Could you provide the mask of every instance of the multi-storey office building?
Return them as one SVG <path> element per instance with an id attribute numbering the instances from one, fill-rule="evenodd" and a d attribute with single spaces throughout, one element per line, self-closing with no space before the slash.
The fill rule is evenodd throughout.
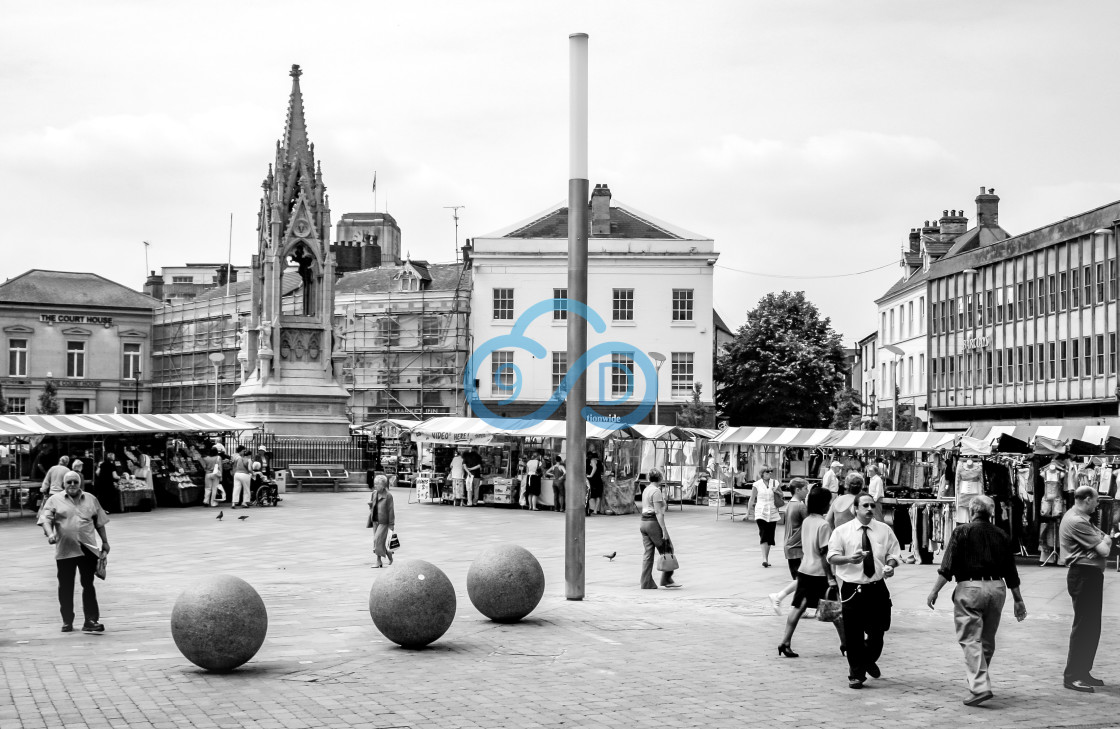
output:
<path id="1" fill-rule="evenodd" d="M 1120 201 L 1026 233 L 943 258 L 929 272 L 929 309 L 930 405 L 935 429 L 963 429 L 972 424 L 1052 423 L 1097 424 L 1117 422 L 1117 335 L 1118 305 L 1117 228 L 1120 224 Z"/>

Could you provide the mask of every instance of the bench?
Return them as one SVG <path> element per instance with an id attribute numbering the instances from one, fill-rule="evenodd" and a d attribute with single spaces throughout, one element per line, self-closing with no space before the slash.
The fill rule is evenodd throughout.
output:
<path id="1" fill-rule="evenodd" d="M 347 469 L 341 464 L 289 464 L 286 469 L 289 477 L 295 484 L 297 492 L 301 492 L 303 484 L 312 485 L 332 485 L 334 493 L 338 491 L 338 483 L 350 477 Z"/>

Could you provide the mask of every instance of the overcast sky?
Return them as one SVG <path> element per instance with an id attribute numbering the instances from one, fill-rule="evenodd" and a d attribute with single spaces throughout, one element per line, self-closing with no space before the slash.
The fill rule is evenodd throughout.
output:
<path id="1" fill-rule="evenodd" d="M 804 289 L 850 345 L 876 327 L 874 302 L 901 274 L 897 267 L 845 278 L 777 278 L 853 273 L 896 262 L 909 229 L 954 207 L 975 218 L 974 198 L 983 184 L 1000 194 L 1000 224 L 1014 235 L 1120 198 L 1116 32 L 1120 4 L 1113 2 L 852 1 L 600 2 L 201 2 L 159 3 L 117 0 L 33 3 L 4 0 L 0 37 L 0 213 L 4 221 L 5 278 L 33 268 L 92 271 L 139 289 L 145 276 L 143 240 L 151 241 L 148 268 L 225 260 L 233 213 L 233 263 L 246 265 L 255 249 L 260 187 L 284 124 L 292 63 L 300 63 L 308 129 L 323 169 L 333 215 L 374 209 L 371 181 L 377 171 L 379 210 L 388 210 L 401 225 L 404 251 L 436 263 L 454 259 L 454 228 L 449 205 L 461 205 L 459 240 L 496 231 L 565 199 L 567 192 L 568 33 L 590 34 L 590 182 L 609 184 L 616 200 L 715 240 L 721 254 L 715 277 L 715 306 L 734 329 L 766 291 Z"/>

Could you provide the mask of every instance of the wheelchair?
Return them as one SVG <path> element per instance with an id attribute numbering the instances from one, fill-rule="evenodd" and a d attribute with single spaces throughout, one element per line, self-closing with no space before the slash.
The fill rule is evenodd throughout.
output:
<path id="1" fill-rule="evenodd" d="M 259 479 L 254 479 L 251 485 L 253 497 L 250 505 L 262 507 L 271 506 L 277 506 L 283 499 L 279 497 L 278 487 L 276 483 L 273 479 L 263 477 Z"/>

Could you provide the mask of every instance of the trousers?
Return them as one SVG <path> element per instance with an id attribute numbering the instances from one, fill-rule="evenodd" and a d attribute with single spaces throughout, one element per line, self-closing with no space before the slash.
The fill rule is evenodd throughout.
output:
<path id="1" fill-rule="evenodd" d="M 248 505 L 252 499 L 251 478 L 251 474 L 238 472 L 233 474 L 234 484 L 231 505 Z"/>
<path id="2" fill-rule="evenodd" d="M 966 672 L 966 682 L 970 691 L 975 694 L 980 694 L 991 690 L 989 667 L 995 651 L 995 639 L 1006 598 L 1006 587 L 1002 581 L 986 580 L 982 581 L 965 581 L 957 584 L 953 592 L 954 618 L 958 642 L 964 653 Z"/>
<path id="3" fill-rule="evenodd" d="M 1067 572 L 1067 590 L 1072 599 L 1074 614 L 1063 681 L 1068 682 L 1089 678 L 1094 663 L 1102 628 L 1103 586 L 1104 577 L 1102 569 L 1089 565 L 1072 564 Z"/>
<path id="4" fill-rule="evenodd" d="M 841 586 L 842 613 L 849 671 L 848 679 L 866 680 L 866 667 L 878 661 L 882 654 L 885 632 L 890 629 L 891 607 L 890 593 L 883 580 L 872 583 L 862 584 L 843 582 Z"/>
<path id="5" fill-rule="evenodd" d="M 663 538 L 663 533 L 660 525 L 654 517 L 647 517 L 643 515 L 640 524 L 644 550 L 640 582 L 640 588 L 645 589 L 656 589 L 657 585 L 654 581 L 652 575 L 655 556 L 655 550 L 661 554 L 671 550 L 671 541 Z M 662 572 L 660 583 L 662 587 L 672 583 L 673 571 Z"/>
<path id="6" fill-rule="evenodd" d="M 98 622 L 100 617 L 94 581 L 99 556 L 83 546 L 81 556 L 56 560 L 58 583 L 58 596 L 62 620 L 66 624 L 73 624 L 75 615 L 74 608 L 74 584 L 76 571 L 80 576 L 80 582 L 82 589 L 82 603 L 85 622 Z"/>

